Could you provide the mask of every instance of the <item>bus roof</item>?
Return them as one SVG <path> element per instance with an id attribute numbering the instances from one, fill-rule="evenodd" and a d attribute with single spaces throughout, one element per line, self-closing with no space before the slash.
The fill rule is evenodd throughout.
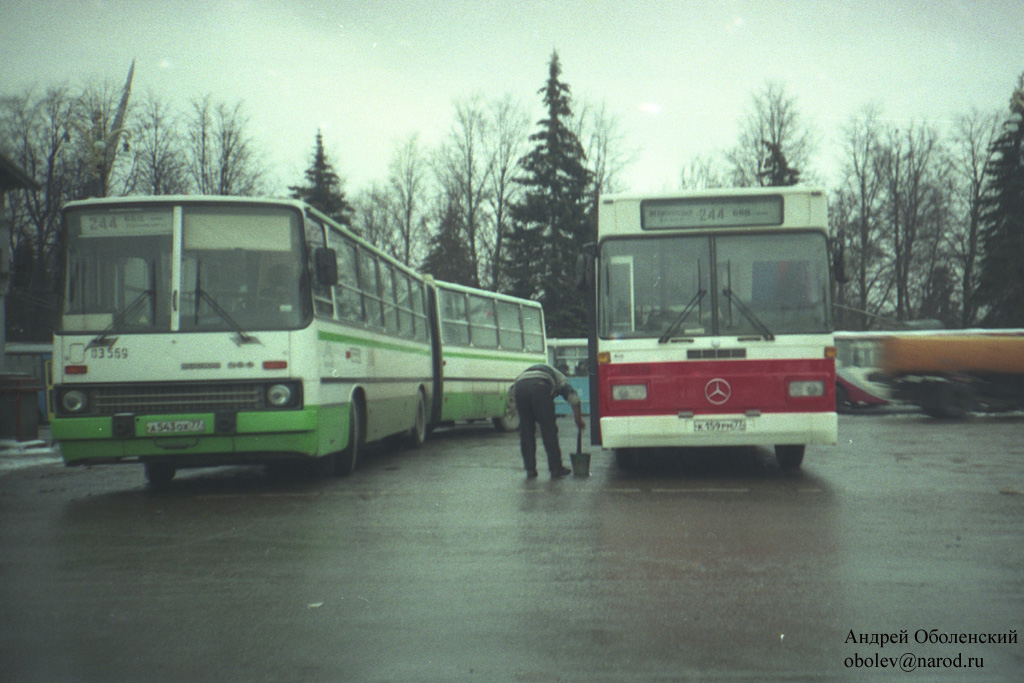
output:
<path id="1" fill-rule="evenodd" d="M 188 203 L 241 204 L 287 205 L 301 208 L 312 208 L 297 199 L 285 198 L 253 197 L 243 196 L 211 195 L 147 195 L 145 196 L 130 196 L 93 198 L 71 201 L 64 205 L 64 209 L 104 205 L 172 204 Z"/>
<path id="2" fill-rule="evenodd" d="M 818 187 L 796 185 L 779 187 L 720 188 L 697 190 L 678 190 L 647 193 L 632 192 L 616 194 L 602 195 L 599 202 L 603 204 L 627 200 L 635 201 L 653 199 L 691 198 L 710 197 L 726 197 L 738 195 L 783 195 L 796 194 L 825 195 L 824 190 Z"/>
<path id="3" fill-rule="evenodd" d="M 504 294 L 435 279 L 428 275 L 426 278 L 428 282 L 432 282 L 439 288 L 471 294 L 477 294 L 512 303 L 518 303 L 538 308 L 542 308 L 541 303 L 534 300 L 526 299 Z"/>

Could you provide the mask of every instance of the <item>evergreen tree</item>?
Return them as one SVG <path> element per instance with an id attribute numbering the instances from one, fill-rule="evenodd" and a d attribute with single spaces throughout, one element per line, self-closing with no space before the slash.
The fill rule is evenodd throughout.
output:
<path id="1" fill-rule="evenodd" d="M 1010 111 L 1002 133 L 993 144 L 991 159 L 986 169 L 989 179 L 986 193 L 982 199 L 982 233 L 983 254 L 980 264 L 981 273 L 976 296 L 979 304 L 987 309 L 984 324 L 997 327 L 1024 327 L 1024 74 L 1010 101 Z"/>
<path id="2" fill-rule="evenodd" d="M 322 133 L 318 130 L 312 163 L 305 173 L 307 185 L 289 186 L 293 198 L 304 201 L 336 221 L 346 226 L 351 226 L 354 209 L 346 200 L 340 177 L 334 170 L 324 150 Z"/>
<path id="3" fill-rule="evenodd" d="M 547 110 L 547 117 L 539 121 L 540 130 L 528 138 L 536 146 L 518 163 L 523 175 L 516 180 L 524 187 L 523 200 L 509 207 L 513 225 L 506 246 L 506 267 L 513 295 L 539 300 L 544 305 L 548 331 L 551 336 L 577 337 L 586 335 L 586 318 L 583 295 L 575 288 L 575 264 L 584 244 L 595 239 L 589 192 L 594 176 L 586 167 L 584 151 L 576 135 L 569 127 L 572 115 L 569 86 L 560 80 L 561 70 L 558 55 L 554 51 L 549 66 L 549 76 L 545 86 L 539 90 Z"/>
<path id="4" fill-rule="evenodd" d="M 475 270 L 469 245 L 463 233 L 459 208 L 456 200 L 448 196 L 443 204 L 438 221 L 438 229 L 431 242 L 430 250 L 421 265 L 420 270 L 438 279 L 468 286 L 476 286 Z"/>
<path id="5" fill-rule="evenodd" d="M 764 169 L 758 175 L 762 185 L 774 187 L 785 186 L 792 186 L 798 184 L 800 177 L 800 171 L 790 166 L 780 145 L 766 139 L 762 139 L 762 143 L 767 148 L 768 154 Z"/>

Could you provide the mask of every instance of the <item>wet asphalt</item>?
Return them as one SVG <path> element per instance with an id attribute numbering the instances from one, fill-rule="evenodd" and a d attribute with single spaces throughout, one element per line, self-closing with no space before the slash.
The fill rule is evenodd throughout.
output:
<path id="1" fill-rule="evenodd" d="M 298 470 L 269 476 L 259 468 L 188 469 L 161 492 L 146 488 L 140 466 L 66 468 L 49 461 L 0 473 L 0 675 L 3 681 L 423 681 L 904 680 L 1016 680 L 1024 669 L 1024 651 L 1019 643 L 929 642 L 930 634 L 1008 634 L 1024 627 L 1024 416 L 980 417 L 964 423 L 940 423 L 914 414 L 842 415 L 838 447 L 809 447 L 802 471 L 782 472 L 767 449 L 662 452 L 632 471 L 618 470 L 610 453 L 584 443 L 592 458 L 590 477 L 526 479 L 518 455 L 518 437 L 480 425 L 440 430 L 419 450 L 376 446 L 352 477 L 319 481 Z M 576 434 L 563 417 L 561 438 L 567 465 Z M 912 654 L 913 675 L 882 664 Z M 902 634 L 907 643 L 880 644 L 876 634 Z"/>

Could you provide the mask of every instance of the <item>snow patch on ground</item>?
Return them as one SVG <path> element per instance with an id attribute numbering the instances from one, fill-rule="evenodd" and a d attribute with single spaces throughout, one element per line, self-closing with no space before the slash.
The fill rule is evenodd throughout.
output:
<path id="1" fill-rule="evenodd" d="M 36 465 L 60 463 L 61 457 L 58 448 L 46 440 L 40 439 L 25 441 L 18 441 L 10 439 L 0 439 L 0 472 Z"/>

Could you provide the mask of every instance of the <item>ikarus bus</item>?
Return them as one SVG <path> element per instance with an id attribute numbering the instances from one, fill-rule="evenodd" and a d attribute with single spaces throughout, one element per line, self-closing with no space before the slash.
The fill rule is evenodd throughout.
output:
<path id="1" fill-rule="evenodd" d="M 84 200 L 66 205 L 65 286 L 59 328 L 54 336 L 52 434 L 59 443 L 66 464 L 142 463 L 152 484 L 167 483 L 179 468 L 303 460 L 323 475 L 345 475 L 355 470 L 363 444 L 397 434 L 415 448 L 436 423 L 488 419 L 508 428 L 507 389 L 520 369 L 544 357 L 543 314 L 538 303 L 435 281 L 408 268 L 310 206 L 292 200 L 183 196 Z M 446 321 L 453 330 L 461 323 L 468 337 L 443 344 L 437 292 L 453 292 L 465 302 L 460 323 L 453 307 Z"/>

